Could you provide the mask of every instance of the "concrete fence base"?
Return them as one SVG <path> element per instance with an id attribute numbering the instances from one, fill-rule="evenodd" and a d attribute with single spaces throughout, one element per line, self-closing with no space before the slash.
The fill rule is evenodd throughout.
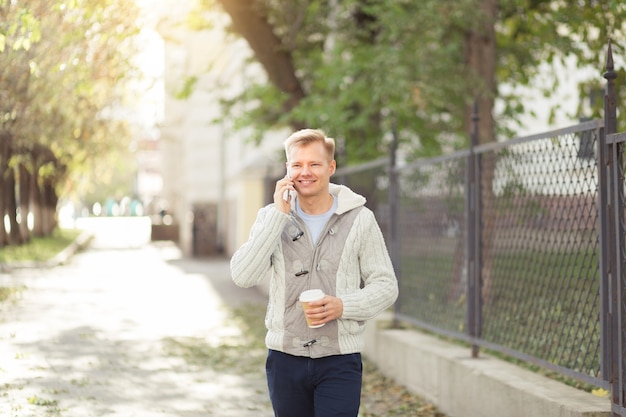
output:
<path id="1" fill-rule="evenodd" d="M 455 345 L 417 331 L 386 328 L 391 318 L 389 314 L 367 323 L 365 357 L 376 364 L 381 372 L 429 402 L 435 404 L 442 412 L 451 417 L 610 417 L 610 400 L 593 395 L 495 358 L 482 354 L 480 358 L 472 358 L 469 348 Z"/>

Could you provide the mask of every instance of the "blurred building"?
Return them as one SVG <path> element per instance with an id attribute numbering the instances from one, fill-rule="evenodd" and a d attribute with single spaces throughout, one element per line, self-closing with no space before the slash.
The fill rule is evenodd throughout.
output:
<path id="1" fill-rule="evenodd" d="M 286 137 L 287 132 L 278 132 L 265 138 L 260 146 L 254 145 L 246 132 L 236 130 L 223 118 L 221 100 L 235 96 L 251 85 L 252 81 L 266 76 L 263 70 L 258 64 L 251 64 L 251 52 L 246 42 L 226 32 L 229 16 L 216 10 L 200 16 L 210 24 L 210 28 L 200 31 L 190 29 L 187 23 L 193 2 L 183 3 L 166 0 L 159 3 L 159 16 L 157 30 L 163 40 L 164 60 L 164 110 L 159 142 L 162 182 L 161 198 L 173 227 L 177 228 L 178 242 L 187 256 L 207 256 L 219 253 L 231 254 L 245 240 L 259 208 L 267 202 L 264 183 L 280 175 L 284 170 L 282 143 Z"/>

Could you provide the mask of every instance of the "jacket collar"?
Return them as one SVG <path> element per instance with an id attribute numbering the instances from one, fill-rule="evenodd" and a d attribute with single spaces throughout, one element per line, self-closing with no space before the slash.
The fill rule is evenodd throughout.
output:
<path id="1" fill-rule="evenodd" d="M 337 209 L 336 214 L 342 214 L 348 211 L 353 209 L 364 205 L 366 201 L 365 197 L 362 196 L 356 193 L 346 186 L 330 183 L 329 186 L 329 192 L 333 195 L 337 197 L 338 205 Z"/>

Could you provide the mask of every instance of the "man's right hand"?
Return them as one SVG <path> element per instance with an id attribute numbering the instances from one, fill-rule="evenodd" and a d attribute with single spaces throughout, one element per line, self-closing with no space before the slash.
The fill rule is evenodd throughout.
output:
<path id="1" fill-rule="evenodd" d="M 295 191 L 293 185 L 293 181 L 287 176 L 276 182 L 275 192 L 273 196 L 274 198 L 274 206 L 280 211 L 287 214 L 291 208 L 291 202 L 292 194 L 290 191 Z M 286 200 L 283 198 L 288 191 L 288 199 Z"/>

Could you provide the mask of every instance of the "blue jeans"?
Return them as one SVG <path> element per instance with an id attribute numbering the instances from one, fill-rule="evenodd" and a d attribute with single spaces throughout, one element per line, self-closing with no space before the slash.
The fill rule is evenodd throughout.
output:
<path id="1" fill-rule="evenodd" d="M 298 357 L 273 350 L 269 350 L 266 365 L 266 372 L 271 402 L 274 409 L 275 417 L 357 417 L 360 404 L 360 400 L 362 380 L 362 362 L 360 353 L 332 356 L 314 359 L 306 357 Z"/>

